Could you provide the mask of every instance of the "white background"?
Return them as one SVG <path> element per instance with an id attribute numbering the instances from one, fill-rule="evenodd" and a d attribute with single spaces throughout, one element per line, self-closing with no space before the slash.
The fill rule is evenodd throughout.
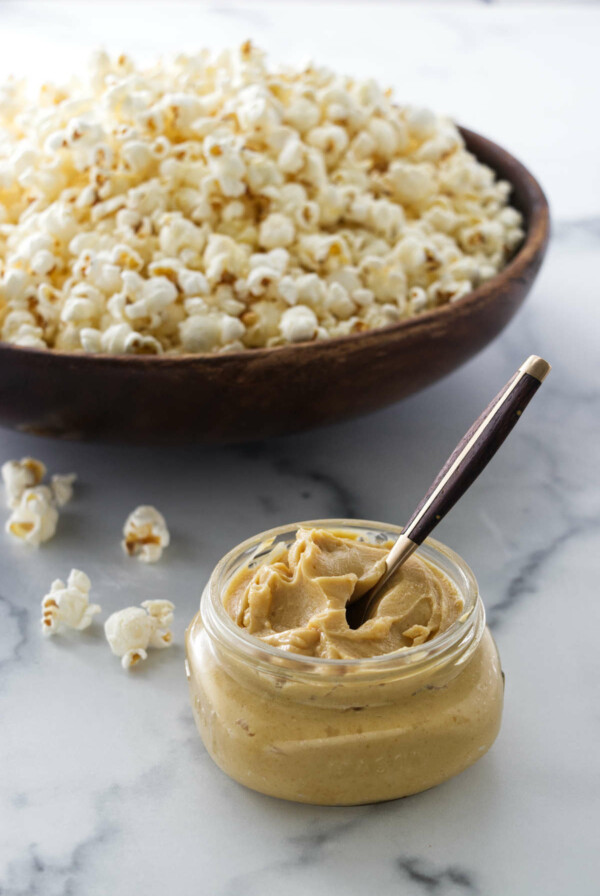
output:
<path id="1" fill-rule="evenodd" d="M 600 334 L 599 9 L 591 4 L 379 4 L 157 5 L 145 3 L 0 4 L 0 72 L 55 79 L 84 65 L 88 52 L 99 44 L 146 59 L 163 52 L 236 44 L 251 36 L 277 61 L 298 62 L 309 56 L 340 70 L 392 84 L 399 99 L 431 106 L 502 143 L 530 166 L 547 190 L 553 211 L 554 237 L 545 266 L 524 309 L 494 345 L 445 381 L 391 409 L 351 423 L 247 448 L 157 450 L 58 443 L 0 431 L 0 460 L 34 453 L 54 471 L 79 473 L 77 497 L 62 516 L 57 538 L 36 553 L 0 537 L 0 892 L 5 896 L 129 896 L 132 892 L 252 896 L 347 893 L 513 896 L 594 896 L 598 893 L 600 808 L 598 681 L 598 582 L 600 383 L 597 340 Z M 439 536 L 465 557 L 478 577 L 508 679 L 503 730 L 494 748 L 480 763 L 451 782 L 420 796 L 375 807 L 329 809 L 295 806 L 256 795 L 229 781 L 207 758 L 192 722 L 183 670 L 182 636 L 210 570 L 226 549 L 257 531 L 295 519 L 350 515 L 402 523 L 463 431 L 523 359 L 534 351 L 553 362 L 553 373 L 506 446 L 473 489 L 440 527 Z M 176 644 L 128 676 L 109 652 L 98 624 L 84 634 L 45 642 L 39 635 L 39 602 L 53 577 L 66 576 L 73 565 L 87 570 L 105 614 L 150 597 L 169 597 L 177 603 Z M 122 557 L 118 542 L 124 517 L 137 503 L 156 503 L 171 524 L 172 544 L 160 565 L 149 569 Z"/>

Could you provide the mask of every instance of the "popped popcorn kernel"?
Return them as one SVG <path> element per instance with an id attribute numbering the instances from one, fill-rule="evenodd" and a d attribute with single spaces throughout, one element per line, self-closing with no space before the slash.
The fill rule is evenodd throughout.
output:
<path id="1" fill-rule="evenodd" d="M 59 516 L 51 490 L 46 486 L 38 486 L 30 488 L 26 488 L 21 497 L 19 503 L 14 509 L 5 526 L 7 533 L 12 535 L 35 547 L 52 538 L 55 534 Z"/>
<path id="2" fill-rule="evenodd" d="M 292 343 L 306 341 L 312 339 L 316 334 L 318 323 L 317 317 L 312 309 L 303 305 L 296 305 L 284 311 L 281 317 L 280 332 L 286 341 Z"/>
<path id="3" fill-rule="evenodd" d="M 73 486 L 77 478 L 77 474 L 71 473 L 69 474 L 55 474 L 51 476 L 51 483 L 50 487 L 57 507 L 61 508 L 67 504 L 72 498 L 73 494 Z"/>
<path id="4" fill-rule="evenodd" d="M 7 505 L 13 509 L 17 507 L 25 490 L 40 484 L 46 475 L 46 467 L 43 462 L 31 457 L 24 457 L 20 461 L 14 460 L 7 461 L 2 465 L 1 472 L 6 491 Z"/>
<path id="5" fill-rule="evenodd" d="M 174 604 L 167 600 L 149 600 L 142 603 L 141 607 L 129 607 L 114 613 L 107 619 L 104 627 L 107 640 L 114 655 L 120 657 L 123 668 L 127 670 L 146 658 L 148 647 L 167 648 L 172 642 L 172 635 L 170 628 L 173 618 Z"/>
<path id="6" fill-rule="evenodd" d="M 227 352 L 331 337 L 381 327 L 457 300 L 501 270 L 523 241 L 523 216 L 509 205 L 511 186 L 467 151 L 458 128 L 447 118 L 393 99 L 392 91 L 312 65 L 297 70 L 269 68 L 262 52 L 246 41 L 239 49 L 177 56 L 143 69 L 127 57 L 96 53 L 88 77 L 59 88 L 45 83 L 37 98 L 12 81 L 0 93 L 0 339 L 24 348 L 124 355 L 171 355 Z M 287 313 L 302 305 L 312 312 Z"/>
<path id="7" fill-rule="evenodd" d="M 122 546 L 124 550 L 129 556 L 133 556 L 144 562 L 155 562 L 159 560 L 165 547 L 169 546 L 170 536 L 164 517 L 153 506 L 143 505 L 136 508 L 128 517 L 124 526 Z"/>
<path id="8" fill-rule="evenodd" d="M 91 583 L 87 575 L 80 570 L 72 569 L 66 584 L 60 579 L 53 581 L 49 593 L 42 599 L 42 628 L 44 636 L 51 636 L 66 628 L 71 628 L 77 630 L 83 630 L 91 624 L 93 616 L 101 612 L 101 606 L 89 603 L 89 595 L 91 588 Z"/>

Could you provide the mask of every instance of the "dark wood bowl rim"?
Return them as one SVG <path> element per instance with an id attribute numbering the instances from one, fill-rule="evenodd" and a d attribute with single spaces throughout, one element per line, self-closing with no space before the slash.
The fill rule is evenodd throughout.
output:
<path id="1" fill-rule="evenodd" d="M 240 362 L 276 357 L 283 362 L 287 355 L 297 360 L 299 349 L 305 353 L 318 346 L 321 350 L 358 342 L 367 343 L 386 342 L 395 335 L 428 328 L 431 324 L 440 323 L 446 324 L 451 318 L 489 300 L 504 281 L 520 277 L 543 248 L 549 236 L 550 227 L 548 202 L 539 183 L 521 162 L 496 143 L 460 125 L 459 129 L 468 144 L 472 139 L 484 144 L 497 155 L 503 156 L 505 163 L 513 168 L 517 176 L 511 185 L 526 184 L 531 210 L 524 241 L 515 255 L 500 272 L 460 299 L 394 324 L 358 333 L 321 340 L 221 353 L 189 353 L 173 355 L 114 355 L 64 351 L 23 347 L 0 341 L 0 352 L 16 352 L 46 359 L 53 358 L 88 363 L 145 368 L 149 365 L 191 365 L 195 364 L 225 365 L 229 362 Z"/>

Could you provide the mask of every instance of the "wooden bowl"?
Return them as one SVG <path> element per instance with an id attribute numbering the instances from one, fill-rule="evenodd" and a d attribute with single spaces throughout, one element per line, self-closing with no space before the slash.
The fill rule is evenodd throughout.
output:
<path id="1" fill-rule="evenodd" d="M 385 328 L 319 342 L 225 354 L 170 357 L 81 355 L 22 348 L 0 343 L 0 424 L 24 432 L 71 439 L 164 443 L 245 441 L 294 432 L 371 411 L 406 397 L 448 374 L 488 344 L 508 323 L 525 298 L 542 263 L 549 235 L 549 208 L 541 187 L 527 169 L 500 146 L 469 130 L 461 129 L 469 151 L 513 185 L 512 203 L 525 215 L 526 238 L 520 249 L 504 270 L 457 302 Z"/>

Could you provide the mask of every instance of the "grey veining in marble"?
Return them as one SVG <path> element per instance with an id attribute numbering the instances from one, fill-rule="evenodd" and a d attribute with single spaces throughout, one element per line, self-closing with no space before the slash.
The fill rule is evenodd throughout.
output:
<path id="1" fill-rule="evenodd" d="M 318 4 L 294 4 L 133 4 L 1 4 L 0 9 L 0 75 L 30 67 L 33 75 L 77 66 L 97 42 L 143 55 L 201 44 L 231 45 L 251 35 L 278 59 L 297 60 L 310 54 L 336 67 L 393 83 L 401 96 L 444 110 L 508 146 L 535 170 L 549 193 L 555 230 L 548 260 L 524 309 L 496 343 L 445 381 L 371 418 L 258 445 L 224 448 L 141 449 L 52 442 L 1 431 L 0 460 L 34 454 L 56 472 L 78 471 L 77 497 L 63 512 L 56 539 L 35 553 L 0 535 L 0 893 L 4 896 L 126 896 L 132 893 L 216 896 L 320 896 L 331 893 L 419 896 L 595 896 L 599 891 L 600 788 L 598 686 L 600 484 L 598 474 L 600 426 L 599 303 L 600 199 L 598 100 L 600 11 L 589 4 Z M 464 556 L 476 572 L 506 672 L 506 709 L 501 735 L 490 753 L 460 777 L 419 796 L 385 805 L 340 809 L 291 805 L 254 794 L 229 781 L 206 756 L 192 721 L 183 671 L 183 634 L 211 568 L 227 549 L 256 531 L 295 520 L 345 515 L 402 522 L 454 444 L 507 376 L 533 351 L 548 357 L 555 369 L 494 463 L 439 528 L 439 537 Z M 87 571 L 105 615 L 129 603 L 167 596 L 176 602 L 175 642 L 128 676 L 108 650 L 100 625 L 46 641 L 40 635 L 39 604 L 52 579 L 66 576 L 73 565 Z M 173 541 L 160 564 L 149 568 L 123 557 L 118 541 L 125 516 L 138 503 L 156 503 L 169 521 Z"/>

